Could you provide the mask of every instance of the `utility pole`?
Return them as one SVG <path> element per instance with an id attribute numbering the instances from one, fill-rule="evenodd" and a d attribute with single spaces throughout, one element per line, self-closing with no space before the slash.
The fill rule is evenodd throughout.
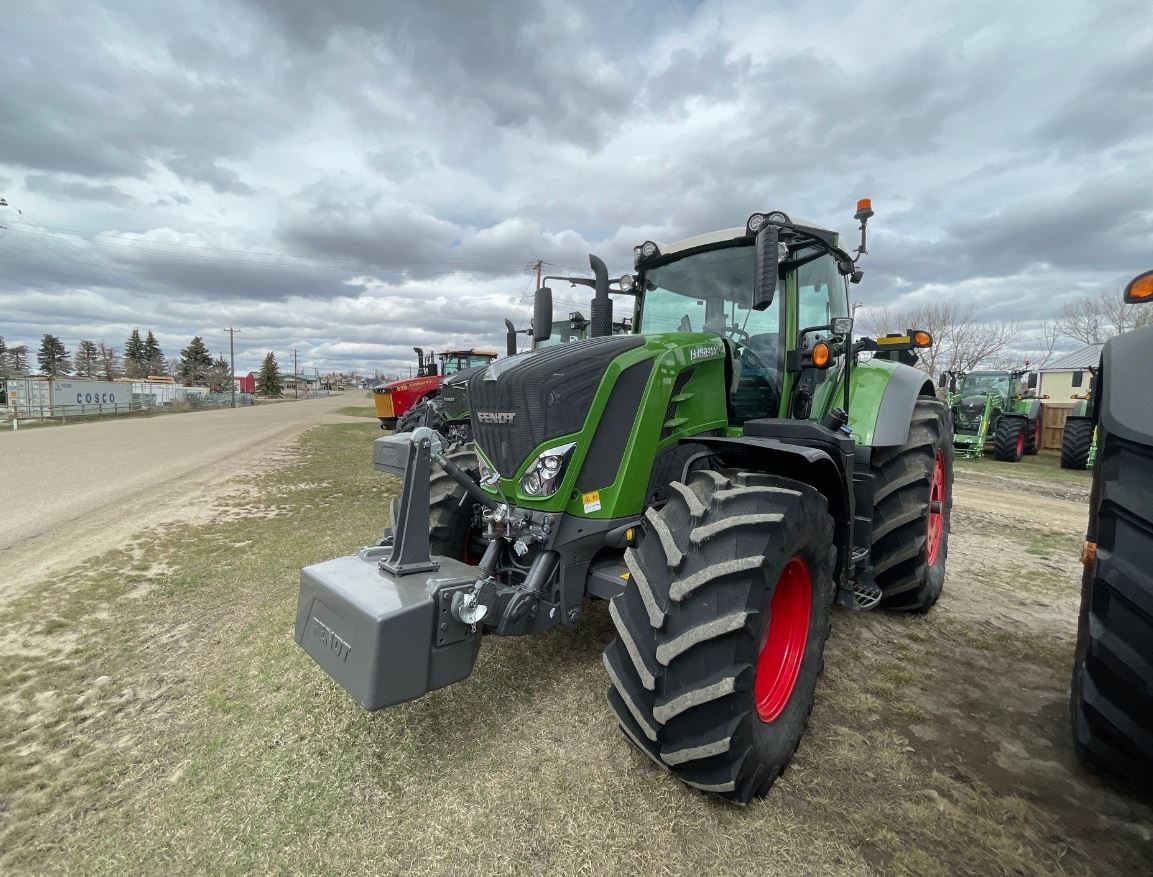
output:
<path id="1" fill-rule="evenodd" d="M 540 289 L 542 282 L 542 274 L 543 260 L 538 260 L 530 265 L 530 268 L 535 271 L 536 279 L 536 289 Z"/>
<path id="2" fill-rule="evenodd" d="M 293 369 L 294 387 L 294 398 L 299 399 L 299 375 L 297 361 L 297 348 L 293 348 L 294 365 Z"/>
<path id="3" fill-rule="evenodd" d="M 230 327 L 226 330 L 229 334 L 230 340 L 230 381 L 231 403 L 230 407 L 234 409 L 236 406 L 236 387 L 235 364 L 234 341 L 234 332 L 241 331 Z"/>

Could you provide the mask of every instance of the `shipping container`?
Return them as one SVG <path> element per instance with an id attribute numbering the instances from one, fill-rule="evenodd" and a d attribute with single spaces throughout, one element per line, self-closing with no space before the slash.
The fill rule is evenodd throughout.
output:
<path id="1" fill-rule="evenodd" d="M 133 381 L 132 388 L 136 401 L 145 407 L 155 407 L 171 404 L 177 400 L 177 386 L 173 383 L 144 380 L 146 381 Z"/>
<path id="2" fill-rule="evenodd" d="M 7 380 L 8 407 L 16 418 L 34 418 L 51 416 L 51 395 L 49 381 L 41 378 L 16 378 Z"/>
<path id="3" fill-rule="evenodd" d="M 67 379 L 55 379 L 48 382 L 51 386 L 50 396 L 54 416 L 60 416 L 115 413 L 125 413 L 131 409 L 132 396 L 123 383 L 117 382 Z"/>

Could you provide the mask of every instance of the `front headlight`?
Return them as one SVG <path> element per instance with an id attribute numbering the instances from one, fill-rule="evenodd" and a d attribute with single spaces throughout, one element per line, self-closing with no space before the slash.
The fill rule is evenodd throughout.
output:
<path id="1" fill-rule="evenodd" d="M 526 496 L 539 497 L 548 497 L 555 493 L 559 487 L 569 460 L 575 447 L 575 443 L 569 443 L 549 449 L 542 452 L 526 471 L 520 481 L 520 489 Z"/>
<path id="2" fill-rule="evenodd" d="M 491 464 L 477 448 L 476 454 L 478 465 L 481 486 L 494 486 L 499 480 L 499 475 Z"/>

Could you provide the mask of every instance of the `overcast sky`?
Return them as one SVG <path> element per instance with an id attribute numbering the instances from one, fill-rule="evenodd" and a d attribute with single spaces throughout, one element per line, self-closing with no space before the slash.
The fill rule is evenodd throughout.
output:
<path id="1" fill-rule="evenodd" d="M 631 269 L 631 247 L 647 238 L 669 240 L 740 223 L 754 210 L 781 209 L 852 236 L 854 201 L 869 195 L 876 209 L 864 282 L 852 292 L 866 307 L 950 296 L 975 299 L 988 319 L 1034 320 L 1052 315 L 1063 300 L 1120 286 L 1153 261 L 1153 8 L 1147 0 L 1128 2 L 702 2 L 271 0 L 20 2 L 5 5 L 0 70 L 0 225 L 0 336 L 33 346 L 45 330 L 60 335 L 71 350 L 81 337 L 121 344 L 133 326 L 154 330 L 169 356 L 199 333 L 214 352 L 228 349 L 224 327 L 237 326 L 238 372 L 253 368 L 268 349 L 290 364 L 294 345 L 306 367 L 396 371 L 411 364 L 411 346 L 503 348 L 503 318 L 527 325 L 531 279 L 525 265 L 540 258 L 556 273 L 585 268 L 590 250 L 604 257 L 615 275 Z M 559 302 L 587 303 L 587 289 L 555 289 Z"/>

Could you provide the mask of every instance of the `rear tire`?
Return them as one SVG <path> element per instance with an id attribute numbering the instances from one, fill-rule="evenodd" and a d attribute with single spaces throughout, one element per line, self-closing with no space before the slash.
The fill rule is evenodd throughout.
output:
<path id="1" fill-rule="evenodd" d="M 876 583 L 882 592 L 882 608 L 926 612 L 938 599 L 943 589 L 951 514 L 954 452 L 947 405 L 935 399 L 921 398 L 916 402 L 906 444 L 900 447 L 878 449 L 874 454 L 871 465 L 875 486 L 872 531 L 871 559 Z"/>
<path id="2" fill-rule="evenodd" d="M 1020 462 L 1025 450 L 1027 430 L 1027 421 L 1022 417 L 1002 415 L 997 420 L 994 435 L 994 456 L 996 460 L 1004 462 Z"/>
<path id="3" fill-rule="evenodd" d="M 410 432 L 414 429 L 420 426 L 427 425 L 425 422 L 429 407 L 427 401 L 423 401 L 413 406 L 396 420 L 395 430 L 397 433 L 406 432 Z"/>
<path id="4" fill-rule="evenodd" d="M 809 485 L 761 474 L 704 471 L 669 486 L 669 500 L 660 511 L 648 509 L 641 546 L 625 550 L 625 559 L 631 574 L 628 588 L 609 607 L 617 634 L 602 655 L 610 679 L 609 702 L 625 735 L 652 760 L 690 786 L 742 803 L 765 794 L 793 756 L 810 713 L 830 625 L 834 591 L 833 523 L 824 497 Z"/>
<path id="5" fill-rule="evenodd" d="M 1153 436 L 1144 443 L 1119 439 L 1102 431 L 1099 435 L 1099 457 L 1095 467 L 1089 533 L 1090 543 L 1096 541 L 1095 560 L 1085 567 L 1070 703 L 1074 749 L 1089 764 L 1146 787 L 1153 787 L 1153 568 L 1153 496 L 1146 487 L 1153 482 Z"/>
<path id="6" fill-rule="evenodd" d="M 1070 417 L 1066 422 L 1062 439 L 1061 455 L 1060 464 L 1062 468 L 1076 470 L 1083 470 L 1087 468 L 1095 424 L 1091 418 L 1075 417 Z"/>

